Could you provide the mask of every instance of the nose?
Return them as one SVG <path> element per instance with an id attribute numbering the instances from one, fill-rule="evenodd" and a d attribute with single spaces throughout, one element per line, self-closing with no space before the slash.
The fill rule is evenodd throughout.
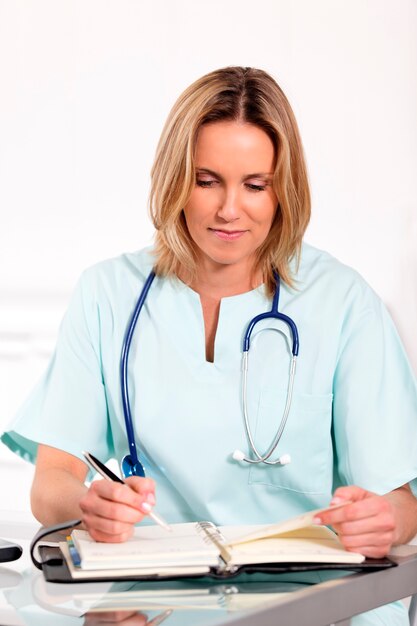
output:
<path id="1" fill-rule="evenodd" d="M 222 195 L 219 206 L 218 211 L 218 216 L 222 219 L 227 222 L 231 222 L 239 219 L 240 215 L 240 206 L 239 195 L 237 190 L 233 188 L 227 188 Z"/>

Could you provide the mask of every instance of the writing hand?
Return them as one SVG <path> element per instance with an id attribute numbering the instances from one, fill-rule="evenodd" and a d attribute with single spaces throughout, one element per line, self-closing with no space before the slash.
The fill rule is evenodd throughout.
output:
<path id="1" fill-rule="evenodd" d="M 82 513 L 82 520 L 85 527 L 93 538 L 97 541 L 110 542 L 123 542 L 132 536 L 135 524 L 143 519 L 149 512 L 149 508 L 155 504 L 155 486 L 152 478 L 130 477 L 125 480 L 125 484 L 102 480 L 93 481 L 88 490 L 79 503 Z"/>

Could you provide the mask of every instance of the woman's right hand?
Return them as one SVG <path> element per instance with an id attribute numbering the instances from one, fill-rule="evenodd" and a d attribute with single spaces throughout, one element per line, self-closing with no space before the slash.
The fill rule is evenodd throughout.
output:
<path id="1" fill-rule="evenodd" d="M 104 479 L 93 481 L 79 503 L 82 513 L 82 523 L 94 540 L 105 542 L 124 542 L 133 535 L 134 525 L 142 520 L 155 504 L 155 485 L 152 479 L 137 477 L 130 477 L 125 480 L 125 484 L 109 481 Z"/>
<path id="2" fill-rule="evenodd" d="M 93 481 L 89 488 L 85 486 L 88 470 L 86 462 L 62 450 L 39 443 L 35 474 L 31 492 L 31 504 L 34 515 L 42 525 L 48 526 L 72 519 L 82 519 L 83 525 L 95 540 L 107 542 L 121 542 L 127 540 L 133 533 L 135 523 L 140 522 L 155 504 L 155 484 L 150 478 L 130 477 L 125 480 L 125 484 L 103 480 Z"/>

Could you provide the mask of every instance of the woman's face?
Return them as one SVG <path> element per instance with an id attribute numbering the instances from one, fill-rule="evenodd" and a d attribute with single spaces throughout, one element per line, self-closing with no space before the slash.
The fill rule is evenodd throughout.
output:
<path id="1" fill-rule="evenodd" d="M 251 124 L 232 121 L 224 121 L 207 124 L 201 127 L 197 138 L 195 159 L 196 169 L 196 183 L 184 212 L 189 233 L 199 250 L 199 262 L 206 271 L 224 265 L 238 265 L 249 271 L 253 268 L 255 252 L 267 237 L 273 221 L 278 201 L 272 186 L 272 180 L 275 163 L 275 152 L 273 144 L 268 135 L 260 128 Z"/>

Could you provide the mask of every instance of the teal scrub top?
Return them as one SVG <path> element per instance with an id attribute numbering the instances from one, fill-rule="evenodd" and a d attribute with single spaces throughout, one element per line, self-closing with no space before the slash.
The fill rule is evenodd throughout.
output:
<path id="1" fill-rule="evenodd" d="M 214 362 L 206 362 L 204 323 L 199 295 L 176 278 L 155 278 L 136 328 L 129 359 L 129 380 L 133 420 L 140 457 L 148 475 L 156 480 L 157 510 L 172 523 L 203 519 L 222 524 L 249 524 L 273 522 L 329 503 L 333 489 L 342 484 L 355 484 L 381 494 L 414 480 L 417 475 L 417 386 L 391 318 L 375 293 L 356 272 L 326 254 L 304 243 L 294 289 L 282 284 L 279 309 L 297 323 L 300 345 L 292 407 L 275 456 L 290 453 L 293 462 L 285 466 L 251 465 L 234 461 L 231 454 L 237 448 L 249 453 L 243 423 L 241 388 L 242 339 L 251 318 L 271 308 L 263 286 L 244 294 L 222 298 L 215 342 Z M 25 459 L 35 462 L 38 443 L 56 447 L 82 459 L 81 450 L 88 450 L 104 462 L 113 457 L 119 460 L 128 452 L 119 384 L 120 353 L 127 325 L 140 292 L 153 264 L 152 250 L 148 249 L 96 264 L 82 275 L 60 328 L 57 346 L 45 375 L 2 436 L 2 442 Z M 257 448 L 266 451 L 279 426 L 285 403 L 291 353 L 291 334 L 283 323 L 268 320 L 254 330 L 249 360 L 248 397 L 249 416 Z"/>

